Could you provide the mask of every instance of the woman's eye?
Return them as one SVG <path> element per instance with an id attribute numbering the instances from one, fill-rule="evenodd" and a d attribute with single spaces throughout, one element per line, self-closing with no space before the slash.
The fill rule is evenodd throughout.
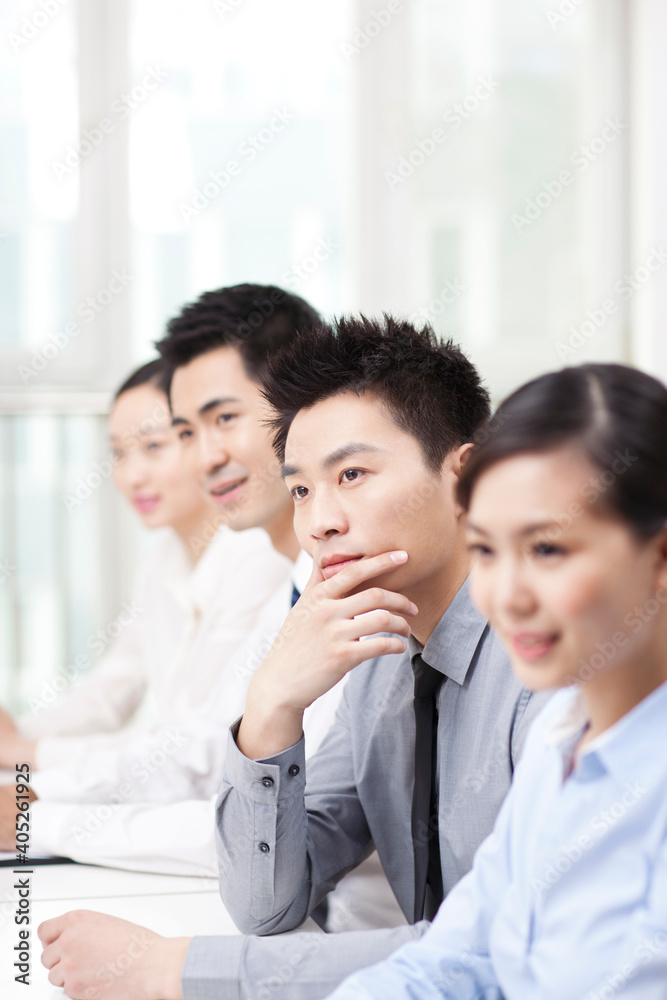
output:
<path id="1" fill-rule="evenodd" d="M 302 499 L 306 496 L 308 492 L 307 488 L 299 486 L 296 486 L 289 491 L 293 499 Z"/>
<path id="2" fill-rule="evenodd" d="M 179 432 L 178 436 L 181 441 L 184 441 L 189 439 L 193 436 L 193 432 L 190 430 L 184 430 Z"/>
<path id="3" fill-rule="evenodd" d="M 493 550 L 487 546 L 481 543 L 473 543 L 468 545 L 468 551 L 477 555 L 486 557 L 493 555 Z"/>
<path id="4" fill-rule="evenodd" d="M 155 451 L 159 450 L 163 445 L 159 442 L 149 442 L 146 446 L 146 451 Z"/>
<path id="5" fill-rule="evenodd" d="M 354 482 L 359 476 L 363 474 L 362 470 L 356 469 L 349 469 L 344 471 L 341 475 L 341 480 L 345 482 Z"/>
<path id="6" fill-rule="evenodd" d="M 534 554 L 538 556 L 550 557 L 564 554 L 564 549 L 550 542 L 541 542 L 534 545 L 533 550 Z"/>

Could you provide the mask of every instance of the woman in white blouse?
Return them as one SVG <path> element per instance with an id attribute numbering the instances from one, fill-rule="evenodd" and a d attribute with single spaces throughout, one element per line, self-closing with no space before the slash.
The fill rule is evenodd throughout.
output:
<path id="1" fill-rule="evenodd" d="M 109 420 L 114 484 L 154 535 L 140 565 L 133 598 L 124 601 L 111 623 L 93 633 L 73 664 L 68 664 L 30 698 L 30 710 L 15 722 L 0 708 L 0 766 L 11 767 L 16 760 L 29 761 L 34 769 L 57 766 L 94 750 L 111 749 L 134 734 L 175 721 L 188 710 L 203 703 L 228 658 L 244 641 L 263 605 L 287 574 L 288 563 L 274 551 L 266 534 L 259 529 L 236 533 L 221 525 L 219 513 L 194 478 L 184 471 L 180 440 L 172 427 L 167 395 L 161 384 L 165 376 L 164 361 L 154 360 L 134 372 L 116 392 Z M 89 669 L 102 651 L 102 660 Z"/>

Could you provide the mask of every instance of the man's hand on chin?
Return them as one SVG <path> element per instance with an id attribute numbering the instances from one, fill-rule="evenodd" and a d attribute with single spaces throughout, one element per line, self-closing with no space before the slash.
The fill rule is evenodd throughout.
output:
<path id="1" fill-rule="evenodd" d="M 25 815 L 17 809 L 17 793 L 14 785 L 0 786 L 0 850 L 11 851 L 16 848 L 16 829 L 17 815 Z M 30 790 L 30 801 L 35 801 L 36 795 Z"/>
<path id="2" fill-rule="evenodd" d="M 147 929 L 121 919 L 86 910 L 76 910 L 44 922 L 38 927 L 38 934 L 43 946 L 42 963 L 49 971 L 48 979 L 52 985 L 63 987 L 67 996 L 76 1000 L 157 1000 L 181 1000 L 181 972 L 191 938 L 165 938 Z"/>

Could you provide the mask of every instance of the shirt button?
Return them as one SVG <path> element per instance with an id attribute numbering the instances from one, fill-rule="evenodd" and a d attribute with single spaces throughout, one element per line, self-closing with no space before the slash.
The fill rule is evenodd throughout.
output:
<path id="1" fill-rule="evenodd" d="M 274 783 L 274 781 L 271 777 L 267 776 L 266 776 L 261 779 L 264 787 L 269 788 L 273 787 Z"/>
<path id="2" fill-rule="evenodd" d="M 259 849 L 262 853 L 267 854 L 270 852 L 270 848 L 268 844 L 265 842 L 260 842 L 258 846 L 259 846 Z"/>
<path id="3" fill-rule="evenodd" d="M 298 765 L 294 764 L 289 767 L 288 772 L 289 776 L 294 777 L 299 774 L 300 769 Z"/>

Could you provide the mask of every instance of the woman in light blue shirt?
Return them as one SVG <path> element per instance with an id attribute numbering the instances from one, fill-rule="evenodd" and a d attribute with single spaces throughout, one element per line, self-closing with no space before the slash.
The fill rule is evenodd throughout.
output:
<path id="1" fill-rule="evenodd" d="M 667 388 L 650 376 L 623 366 L 594 364 L 546 375 L 517 390 L 500 408 L 465 467 L 458 495 L 468 515 L 474 601 L 502 636 L 520 680 L 533 689 L 562 688 L 534 723 L 510 792 L 491 835 L 480 848 L 472 870 L 446 898 L 425 938 L 401 948 L 391 959 L 354 976 L 332 995 L 336 1000 L 449 998 L 456 1000 L 666 1000 L 667 989 Z"/>

